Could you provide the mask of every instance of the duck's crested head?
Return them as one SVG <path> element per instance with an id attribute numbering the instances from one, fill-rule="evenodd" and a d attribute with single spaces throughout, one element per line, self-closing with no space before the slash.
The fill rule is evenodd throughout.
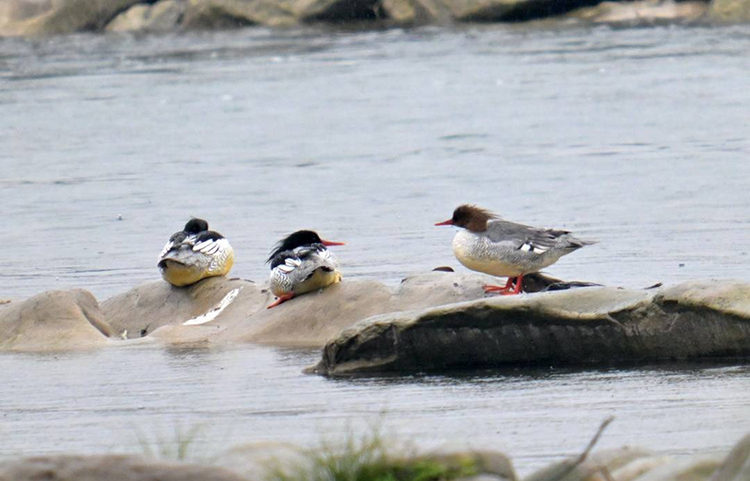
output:
<path id="1" fill-rule="evenodd" d="M 331 246 L 344 245 L 344 243 L 324 240 L 315 232 L 310 230 L 300 230 L 291 234 L 277 243 L 274 247 L 267 261 L 267 262 L 271 262 L 274 257 L 280 253 L 286 251 L 290 251 L 300 247 L 316 244 L 320 244 L 324 246 Z"/>
<path id="2" fill-rule="evenodd" d="M 184 229 L 183 229 L 185 233 L 192 234 L 197 234 L 201 232 L 208 231 L 208 224 L 205 220 L 197 218 L 191 218 L 185 225 Z"/>
<path id="3" fill-rule="evenodd" d="M 487 230 L 487 223 L 491 220 L 496 219 L 497 215 L 487 210 L 471 204 L 463 204 L 456 208 L 453 213 L 452 218 L 440 225 L 453 225 L 464 228 L 472 232 L 483 232 Z"/>

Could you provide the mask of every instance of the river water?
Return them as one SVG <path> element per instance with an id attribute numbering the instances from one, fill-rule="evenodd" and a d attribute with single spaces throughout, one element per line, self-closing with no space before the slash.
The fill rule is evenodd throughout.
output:
<path id="1" fill-rule="evenodd" d="M 0 194 L 4 248 L 0 260 L 0 298 L 21 299 L 47 289 L 85 287 L 101 300 L 158 276 L 154 262 L 165 240 L 192 215 L 203 217 L 232 241 L 237 257 L 233 275 L 259 280 L 267 277 L 266 255 L 280 236 L 302 227 L 315 228 L 325 238 L 348 242 L 337 250 L 345 278 L 375 278 L 393 284 L 408 274 L 447 264 L 462 270 L 450 252 L 452 229 L 433 227 L 461 203 L 472 201 L 519 222 L 567 229 L 600 243 L 571 254 L 546 271 L 555 276 L 632 287 L 702 278 L 750 278 L 750 114 L 750 27 L 532 28 L 525 26 L 479 26 L 465 28 L 370 31 L 270 30 L 262 29 L 156 36 L 82 35 L 36 40 L 0 39 Z M 372 418 L 418 442 L 433 444 L 457 440 L 505 450 L 519 461 L 522 471 L 581 449 L 606 414 L 618 417 L 601 445 L 637 444 L 678 454 L 725 448 L 750 429 L 747 395 L 750 377 L 746 367 L 698 365 L 594 371 L 483 372 L 472 376 L 329 380 L 299 374 L 318 354 L 249 348 L 219 352 L 166 352 L 138 349 L 51 356 L 0 355 L 0 454 L 138 449 L 129 431 L 203 422 L 229 441 L 279 439 L 305 442 Z"/>

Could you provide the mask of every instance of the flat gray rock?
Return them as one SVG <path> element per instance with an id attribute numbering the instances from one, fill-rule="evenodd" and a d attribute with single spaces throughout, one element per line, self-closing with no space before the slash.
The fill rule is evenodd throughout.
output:
<path id="1" fill-rule="evenodd" d="M 249 481 L 245 478 L 219 467 L 194 465 L 185 463 L 173 463 L 146 459 L 136 456 L 112 455 L 51 455 L 32 457 L 11 461 L 0 462 L 0 481 L 36 481 L 43 480 L 66 481 L 230 481 Z"/>
<path id="2" fill-rule="evenodd" d="M 700 358 L 750 357 L 750 284 L 733 281 L 695 281 L 659 290 L 629 290 L 606 287 L 592 287 L 562 291 L 489 298 L 425 309 L 377 316 L 358 323 L 325 346 L 322 360 L 312 371 L 328 375 L 345 375 L 366 372 L 389 371 L 413 371 L 543 364 L 550 365 L 608 363 Z"/>

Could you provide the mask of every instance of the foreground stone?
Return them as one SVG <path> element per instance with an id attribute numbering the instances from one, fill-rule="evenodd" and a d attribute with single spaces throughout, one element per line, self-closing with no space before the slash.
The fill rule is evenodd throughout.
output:
<path id="1" fill-rule="evenodd" d="M 183 463 L 172 463 L 150 460 L 135 456 L 108 455 L 94 456 L 59 455 L 34 457 L 13 461 L 0 462 L 0 481 L 35 481 L 44 480 L 67 481 L 232 481 L 242 481 L 247 479 L 220 467 L 194 465 Z"/>
<path id="2" fill-rule="evenodd" d="M 280 474 L 286 479 L 305 479 L 316 475 L 321 478 L 327 474 L 328 464 L 315 464 L 320 454 L 314 449 L 304 449 L 288 443 L 253 443 L 232 448 L 213 458 L 210 465 L 200 465 L 182 462 L 170 462 L 135 456 L 113 455 L 52 455 L 0 461 L 0 481 L 35 481 L 39 480 L 76 481 L 252 481 L 273 479 Z M 750 434 L 740 440 L 725 457 L 700 454 L 688 457 L 673 458 L 637 448 L 626 447 L 590 452 L 598 438 L 599 433 L 581 454 L 547 466 L 527 476 L 523 481 L 747 481 L 750 477 Z M 459 473 L 466 471 L 460 481 L 518 481 L 518 477 L 509 458 L 500 452 L 488 450 L 452 450 L 409 455 L 387 454 L 383 459 L 395 466 L 423 465 L 425 461 L 445 467 L 450 472 Z M 371 459 L 379 459 L 377 451 Z M 322 458 L 333 456 L 329 451 Z"/>
<path id="3" fill-rule="evenodd" d="M 88 291 L 78 289 L 67 291 L 51 291 L 45 292 L 24 301 L 13 302 L 0 305 L 0 351 L 54 351 L 84 349 L 103 346 L 110 343 L 108 338 L 112 331 L 105 319 L 94 296 Z"/>
<path id="4" fill-rule="evenodd" d="M 365 372 L 412 371 L 542 364 L 554 365 L 650 361 L 705 358 L 750 357 L 750 284 L 730 281 L 703 281 L 686 283 L 660 290 L 626 290 L 607 287 L 597 287 L 484 299 L 417 311 L 395 313 L 368 319 L 349 329 L 325 346 L 321 362 L 311 371 L 327 375 L 346 375 Z"/>

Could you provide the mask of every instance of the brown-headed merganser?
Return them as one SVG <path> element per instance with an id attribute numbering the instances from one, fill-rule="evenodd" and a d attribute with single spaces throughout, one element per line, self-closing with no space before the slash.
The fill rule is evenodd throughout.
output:
<path id="1" fill-rule="evenodd" d="M 208 277 L 225 275 L 231 270 L 234 259 L 234 252 L 227 239 L 217 232 L 208 230 L 208 223 L 202 219 L 193 218 L 188 221 L 183 230 L 172 235 L 159 256 L 158 266 L 165 281 L 177 287 L 188 286 Z"/>
<path id="2" fill-rule="evenodd" d="M 275 246 L 268 259 L 271 268 L 270 285 L 271 292 L 279 298 L 267 307 L 270 309 L 292 298 L 297 295 L 324 288 L 341 281 L 342 276 L 338 269 L 338 263 L 334 255 L 328 251 L 327 246 L 345 245 L 344 243 L 322 240 L 316 232 L 308 230 L 301 230 L 291 234 L 282 240 Z"/>
<path id="3" fill-rule="evenodd" d="M 467 268 L 495 276 L 508 277 L 505 287 L 490 285 L 483 286 L 486 292 L 498 292 L 502 294 L 517 294 L 522 292 L 523 275 L 536 272 L 555 263 L 559 258 L 593 242 L 580 240 L 572 236 L 568 231 L 537 228 L 502 220 L 489 211 L 473 205 L 464 204 L 455 209 L 452 218 L 434 225 L 451 225 L 462 227 L 453 239 L 452 246 L 455 257 Z"/>

